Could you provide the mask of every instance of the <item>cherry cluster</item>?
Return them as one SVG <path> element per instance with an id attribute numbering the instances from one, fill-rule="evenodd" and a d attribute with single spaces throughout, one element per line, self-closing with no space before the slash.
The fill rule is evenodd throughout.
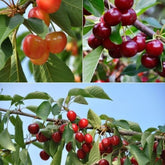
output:
<path id="1" fill-rule="evenodd" d="M 60 31 L 58 32 L 53 32 L 46 35 L 45 39 L 42 39 L 41 37 L 31 34 L 27 35 L 24 40 L 23 43 L 23 50 L 26 56 L 30 58 L 31 62 L 36 65 L 41 65 L 45 63 L 48 59 L 49 55 L 49 53 L 53 53 L 53 54 L 62 52 L 63 51 L 65 47 L 67 42 L 67 38 L 64 32 Z M 36 3 L 37 3 L 37 7 L 32 8 L 29 12 L 28 14 L 28 18 L 37 18 L 43 20 L 48 27 L 50 23 L 50 19 L 49 14 L 56 12 L 60 7 L 61 1 L 62 0 L 49 0 L 48 2 L 43 0 L 37 0 Z"/>

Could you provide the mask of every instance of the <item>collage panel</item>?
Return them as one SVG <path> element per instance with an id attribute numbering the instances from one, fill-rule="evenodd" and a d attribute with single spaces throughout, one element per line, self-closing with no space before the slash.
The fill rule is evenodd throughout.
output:
<path id="1" fill-rule="evenodd" d="M 148 1 L 140 0 L 84 0 L 83 7 L 83 82 L 154 82 L 165 82 L 165 50 L 164 52 L 165 35 L 164 23 L 165 18 L 164 14 L 165 10 L 165 2 L 162 0 L 152 0 Z"/>
<path id="2" fill-rule="evenodd" d="M 1 0 L 0 3 L 0 82 L 76 82 L 82 82 L 82 10 L 82 0 L 74 1 L 76 0 L 51 0 L 47 1 L 41 0 Z"/>
<path id="3" fill-rule="evenodd" d="M 0 106 L 0 162 L 5 165 L 24 164 L 33 165 L 37 164 L 46 165 L 104 165 L 102 164 L 111 165 L 129 164 L 144 165 L 150 164 L 159 165 L 163 165 L 165 162 L 164 152 L 165 142 L 164 103 L 164 96 L 165 84 L 161 83 L 160 84 L 152 83 L 148 84 L 142 83 L 112 83 L 111 85 L 106 83 L 93 84 L 89 83 L 11 83 L 1 83 Z"/>

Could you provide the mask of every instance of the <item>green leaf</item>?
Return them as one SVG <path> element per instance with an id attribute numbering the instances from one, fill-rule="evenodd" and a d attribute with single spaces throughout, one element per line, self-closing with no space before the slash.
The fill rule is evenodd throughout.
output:
<path id="1" fill-rule="evenodd" d="M 110 36 L 110 40 L 115 43 L 117 44 L 121 44 L 122 42 L 122 38 L 120 34 L 120 32 L 121 24 L 116 25 L 118 26 L 112 27 L 112 31 Z"/>
<path id="2" fill-rule="evenodd" d="M 31 162 L 29 154 L 27 149 L 22 149 L 22 150 L 19 154 L 20 159 L 23 164 L 24 165 L 32 165 L 32 162 Z"/>
<path id="3" fill-rule="evenodd" d="M 37 110 L 36 115 L 42 119 L 42 120 L 46 121 L 46 120 L 49 115 L 51 110 L 51 106 L 49 102 L 47 101 L 43 101 L 45 102 L 42 102 L 39 106 Z"/>
<path id="4" fill-rule="evenodd" d="M 0 100 L 5 101 L 11 101 L 13 98 L 9 95 L 0 95 Z"/>
<path id="5" fill-rule="evenodd" d="M 67 143 L 73 141 L 73 137 L 74 133 L 72 127 L 71 129 L 72 125 L 72 123 L 70 126 L 68 123 L 65 127 L 63 135 L 63 137 L 65 141 L 65 143 Z"/>
<path id="6" fill-rule="evenodd" d="M 146 17 L 142 19 L 147 22 L 150 26 L 157 28 L 162 28 L 162 25 L 157 21 L 158 20 L 153 17 Z"/>
<path id="7" fill-rule="evenodd" d="M 150 1 L 139 0 L 138 3 L 137 3 L 135 8 L 136 10 L 140 9 L 145 8 L 155 3 L 157 1 L 155 0 L 148 0 Z"/>
<path id="8" fill-rule="evenodd" d="M 14 94 L 11 104 L 12 105 L 16 103 L 22 103 L 23 105 L 23 100 L 22 102 L 23 98 L 23 97 L 19 95 L 16 94 L 15 96 Z"/>
<path id="9" fill-rule="evenodd" d="M 131 64 L 129 65 L 125 68 L 124 69 L 122 73 L 123 75 L 134 76 L 139 73 L 142 72 L 150 70 L 146 68 L 141 65 L 141 67 L 140 65 L 138 69 L 136 69 L 136 64 Z"/>
<path id="10" fill-rule="evenodd" d="M 65 142 L 64 144 L 64 140 L 63 139 L 58 147 L 56 154 L 55 154 L 51 163 L 51 165 L 59 164 L 60 165 L 61 163 L 62 152 L 64 147 Z"/>
<path id="11" fill-rule="evenodd" d="M 165 133 L 165 125 L 163 126 L 158 126 L 159 130 L 164 133 Z"/>
<path id="12" fill-rule="evenodd" d="M 92 78 L 94 73 L 99 61 L 100 56 L 103 50 L 103 48 L 104 47 L 100 46 L 94 50 L 86 56 L 84 57 L 83 62 L 83 82 L 90 82 Z"/>
<path id="13" fill-rule="evenodd" d="M 129 159 L 130 158 L 126 158 L 125 162 L 124 160 L 124 165 L 132 165 L 132 164 Z"/>
<path id="14" fill-rule="evenodd" d="M 15 15 L 15 16 L 10 18 L 4 15 L 0 15 L 0 20 L 1 24 L 0 29 L 0 46 L 4 40 L 9 36 L 12 31 L 16 29 L 19 25 L 23 23 L 24 19 L 21 15 Z"/>
<path id="15" fill-rule="evenodd" d="M 97 142 L 95 142 L 89 154 L 89 161 L 86 163 L 89 165 L 91 165 L 95 163 L 99 160 L 100 160 L 100 156 L 99 145 L 99 140 L 98 138 Z"/>
<path id="16" fill-rule="evenodd" d="M 143 151 L 139 149 L 140 148 L 136 145 L 133 144 L 126 147 L 129 149 L 129 150 L 134 156 L 138 162 L 138 164 L 147 165 L 147 164 L 149 161 L 149 160 L 145 155 Z"/>
<path id="17" fill-rule="evenodd" d="M 83 163 L 78 159 L 77 154 L 72 152 L 73 151 L 70 151 L 67 156 L 67 158 L 65 164 L 66 165 L 84 165 L 84 163 Z"/>
<path id="18" fill-rule="evenodd" d="M 50 151 L 48 152 L 53 157 L 57 151 L 58 148 L 58 143 L 55 143 L 53 140 L 51 140 L 45 143 L 44 145 L 44 150 L 47 151 L 45 150 L 45 146 L 46 148 L 48 147 L 48 151 Z M 46 146 L 47 146 L 47 147 Z"/>
<path id="19" fill-rule="evenodd" d="M 14 145 L 10 138 L 10 137 L 9 133 L 7 129 L 3 130 L 0 134 L 0 145 L 6 149 L 13 151 L 15 151 L 16 150 Z"/>
<path id="20" fill-rule="evenodd" d="M 22 122 L 19 116 L 17 114 L 16 120 L 17 122 L 15 124 L 15 140 L 17 144 L 19 144 L 20 147 L 24 148 L 25 146 L 24 142 L 23 129 Z"/>
<path id="21" fill-rule="evenodd" d="M 83 35 L 87 34 L 93 27 L 95 25 L 93 23 L 88 25 L 86 23 L 83 29 Z"/>
<path id="22" fill-rule="evenodd" d="M 146 131 L 143 133 L 142 132 L 141 141 L 142 147 L 144 147 L 146 142 L 147 137 L 151 134 L 150 132 Z"/>
<path id="23" fill-rule="evenodd" d="M 88 112 L 87 118 L 89 122 L 93 127 L 94 128 L 99 129 L 101 125 L 101 121 L 99 117 L 95 112 L 94 114 L 94 110 L 93 112 L 90 108 Z"/>
<path id="24" fill-rule="evenodd" d="M 73 74 L 67 65 L 56 56 L 57 55 L 50 54 L 48 61 L 48 62 L 43 65 L 40 66 L 34 65 L 34 74 L 36 82 L 74 82 L 74 78 Z"/>
<path id="25" fill-rule="evenodd" d="M 139 124 L 134 122 L 128 121 L 130 128 L 132 131 L 141 132 L 142 132 L 141 128 L 140 128 Z"/>
<path id="26" fill-rule="evenodd" d="M 147 155 L 151 161 L 153 150 L 154 140 L 154 136 L 152 133 L 151 135 L 147 137 L 146 142 L 147 140 Z"/>
<path id="27" fill-rule="evenodd" d="M 88 105 L 88 103 L 83 96 L 79 95 L 78 97 L 77 95 L 73 101 L 77 103 L 82 104 Z"/>
<path id="28" fill-rule="evenodd" d="M 31 106 L 26 106 L 26 109 L 30 110 L 32 112 L 36 113 L 38 106 L 37 106 L 29 105 Z"/>
<path id="29" fill-rule="evenodd" d="M 58 104 L 54 104 L 56 105 L 53 105 L 52 110 L 51 110 L 53 115 L 55 116 L 60 114 L 61 110 L 61 108 Z"/>
<path id="30" fill-rule="evenodd" d="M 9 38 L 8 37 L 2 42 L 0 52 L 0 70 L 4 67 L 9 58 L 12 56 L 13 52 L 13 50 L 11 42 Z"/>
<path id="31" fill-rule="evenodd" d="M 78 88 L 72 88 L 74 89 L 70 89 L 68 93 L 68 96 L 79 96 L 80 95 L 84 97 L 92 97 L 94 96 L 90 95 L 88 91 L 84 89 Z"/>
<path id="32" fill-rule="evenodd" d="M 112 123 L 117 126 L 128 130 L 130 127 L 129 128 L 129 123 L 125 120 L 117 120 Z"/>
<path id="33" fill-rule="evenodd" d="M 84 0 L 83 3 L 84 7 L 91 13 L 95 16 L 100 17 L 104 11 L 104 4 L 103 0 L 89 0 L 91 1 L 87 0 Z"/>

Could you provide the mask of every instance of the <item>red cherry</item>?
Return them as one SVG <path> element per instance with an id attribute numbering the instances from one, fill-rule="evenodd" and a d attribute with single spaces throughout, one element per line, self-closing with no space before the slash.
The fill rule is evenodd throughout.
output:
<path id="1" fill-rule="evenodd" d="M 50 156 L 44 151 L 44 150 L 40 152 L 40 156 L 42 160 L 48 160 Z"/>
<path id="2" fill-rule="evenodd" d="M 47 52 L 47 46 L 46 41 L 41 38 L 41 37 L 33 35 L 34 34 L 30 34 L 28 35 L 24 38 L 23 45 L 23 50 L 26 56 L 28 56 L 30 58 L 34 59 L 38 59 L 42 57 L 45 52 Z"/>
<path id="3" fill-rule="evenodd" d="M 60 132 L 56 132 L 51 135 L 53 136 L 51 136 L 53 141 L 57 143 L 61 141 L 62 137 L 61 133 Z"/>
<path id="4" fill-rule="evenodd" d="M 43 10 L 47 13 L 50 13 L 48 14 L 56 12 L 60 7 L 61 4 L 61 0 L 45 0 L 47 1 L 43 0 L 36 0 L 37 6 Z"/>
<path id="5" fill-rule="evenodd" d="M 81 118 L 78 124 L 80 128 L 86 128 L 88 125 L 88 120 L 84 118 L 82 120 Z"/>
<path id="6" fill-rule="evenodd" d="M 120 52 L 122 56 L 127 57 L 132 57 L 136 55 L 137 51 L 137 46 L 136 42 L 135 42 L 131 40 L 129 41 L 123 42 L 121 45 L 121 47 Z"/>
<path id="7" fill-rule="evenodd" d="M 102 83 L 106 81 L 103 80 L 96 80 L 95 83 Z"/>
<path id="8" fill-rule="evenodd" d="M 146 40 L 147 36 L 145 33 L 141 32 L 140 31 L 137 35 L 137 36 L 141 36 L 142 37 Z"/>
<path id="9" fill-rule="evenodd" d="M 38 7 L 35 7 L 31 9 L 28 14 L 28 18 L 37 18 L 43 20 L 48 27 L 50 23 L 50 19 L 49 16 L 45 11 Z"/>
<path id="10" fill-rule="evenodd" d="M 120 142 L 120 138 L 116 135 L 115 135 L 111 137 L 111 141 L 112 145 L 117 146 Z"/>
<path id="11" fill-rule="evenodd" d="M 63 131 L 64 133 L 65 127 L 67 124 L 62 124 L 59 129 L 59 131 L 62 135 Z"/>
<path id="12" fill-rule="evenodd" d="M 142 78 L 141 76 L 141 81 L 144 82 L 148 82 L 149 78 L 148 80 L 148 77 L 144 76 Z"/>
<path id="13" fill-rule="evenodd" d="M 126 159 L 126 157 L 124 157 L 120 159 L 121 165 L 124 165 L 124 163 Z"/>
<path id="14" fill-rule="evenodd" d="M 104 17 L 104 22 L 106 23 L 110 26 L 114 26 L 120 23 L 121 19 L 122 15 L 121 17 L 121 13 L 117 8 L 114 8 L 110 9 L 104 13 L 103 19 Z"/>
<path id="15" fill-rule="evenodd" d="M 83 143 L 82 148 L 82 150 L 86 153 L 90 152 L 91 148 L 91 146 L 89 144 L 85 143 Z"/>
<path id="16" fill-rule="evenodd" d="M 82 142 L 86 139 L 84 139 L 84 135 L 80 132 L 79 132 L 75 134 L 75 138 L 78 142 Z"/>
<path id="17" fill-rule="evenodd" d="M 96 38 L 103 39 L 108 38 L 106 37 L 110 36 L 111 32 L 111 28 L 106 24 L 102 22 L 101 23 L 95 24 L 95 26 L 93 28 L 93 33 Z"/>
<path id="18" fill-rule="evenodd" d="M 67 43 L 67 38 L 64 32 L 60 31 L 62 32 L 54 32 L 47 34 L 45 39 L 47 43 L 47 48 L 49 51 L 50 52 L 55 54 L 57 53 L 61 53 L 64 49 Z"/>
<path id="19" fill-rule="evenodd" d="M 40 132 L 36 134 L 36 139 L 40 142 L 45 142 L 49 140 L 47 137 L 42 134 L 42 132 Z"/>
<path id="20" fill-rule="evenodd" d="M 68 142 L 70 143 L 67 143 L 66 148 L 67 151 L 70 152 L 72 148 L 72 142 Z"/>
<path id="21" fill-rule="evenodd" d="M 84 8 L 83 9 L 83 15 L 91 15 L 91 13 Z"/>
<path id="22" fill-rule="evenodd" d="M 132 165 L 138 165 L 138 164 L 137 160 L 133 157 L 132 156 L 131 161 Z"/>
<path id="23" fill-rule="evenodd" d="M 92 33 L 88 39 L 88 44 L 91 48 L 95 49 L 96 48 L 102 44 L 102 40 L 97 38 L 96 38 Z"/>
<path id="24" fill-rule="evenodd" d="M 104 153 L 105 149 L 102 142 L 100 142 L 99 145 L 99 149 L 101 153 Z"/>
<path id="25" fill-rule="evenodd" d="M 102 140 L 101 144 L 102 143 L 104 148 L 106 149 L 111 143 L 111 142 L 110 138 L 106 138 L 102 139 Z"/>
<path id="26" fill-rule="evenodd" d="M 105 159 L 101 159 L 98 164 L 101 165 L 109 165 L 109 162 Z"/>
<path id="27" fill-rule="evenodd" d="M 75 112 L 70 110 L 70 111 L 67 112 L 67 116 L 70 121 L 72 122 L 76 119 L 76 115 L 77 116 Z"/>
<path id="28" fill-rule="evenodd" d="M 73 123 L 72 124 L 72 128 L 74 132 L 74 133 L 78 132 L 78 128 L 77 124 Z"/>
<path id="29" fill-rule="evenodd" d="M 86 135 L 85 133 L 84 139 L 85 137 L 85 142 L 88 143 L 92 143 L 93 139 L 92 135 L 91 135 L 87 133 Z"/>
<path id="30" fill-rule="evenodd" d="M 110 57 L 115 58 L 121 58 L 122 56 L 120 52 L 120 46 L 117 46 L 116 49 L 112 50 L 109 50 L 109 53 Z"/>
<path id="31" fill-rule="evenodd" d="M 156 57 L 162 54 L 163 50 L 163 45 L 161 41 L 157 40 L 153 40 L 149 42 L 148 42 L 146 46 L 146 52 L 151 56 Z"/>
<path id="32" fill-rule="evenodd" d="M 122 10 L 126 10 L 130 9 L 133 5 L 134 1 L 132 0 L 115 0 L 115 5 L 118 9 Z"/>
<path id="33" fill-rule="evenodd" d="M 80 148 L 77 152 L 77 155 L 79 159 L 84 159 L 86 155 L 86 153 L 81 149 Z"/>
<path id="34" fill-rule="evenodd" d="M 163 77 L 165 77 L 165 62 L 163 62 L 162 65 L 162 71 L 157 73 L 159 74 L 159 75 Z"/>
<path id="35" fill-rule="evenodd" d="M 110 153 L 114 150 L 113 149 L 112 145 L 110 145 L 106 148 L 105 153 Z"/>
<path id="36" fill-rule="evenodd" d="M 132 25 L 134 25 L 132 24 L 136 21 L 137 17 L 136 13 L 133 9 L 129 9 L 129 10 L 122 12 L 122 16 L 121 21 L 123 26 Z"/>
<path id="37" fill-rule="evenodd" d="M 109 37 L 105 39 L 102 44 L 104 48 L 105 48 L 109 50 L 116 50 L 116 49 L 119 45 L 116 44 L 111 41 Z"/>
<path id="38" fill-rule="evenodd" d="M 146 67 L 146 68 L 150 68 L 151 69 L 157 66 L 159 62 L 159 61 L 158 57 L 151 57 L 146 53 L 142 56 L 141 61 L 142 65 Z"/>
<path id="39" fill-rule="evenodd" d="M 162 150 L 161 157 L 165 162 L 165 150 Z"/>
<path id="40" fill-rule="evenodd" d="M 34 124 L 30 124 L 28 127 L 28 131 L 32 134 L 37 134 L 39 130 L 39 125 L 36 123 L 32 123 Z"/>
<path id="41" fill-rule="evenodd" d="M 131 37 L 126 35 L 127 36 L 122 36 L 122 40 L 123 42 L 128 41 L 132 40 L 131 39 Z"/>
<path id="42" fill-rule="evenodd" d="M 128 141 L 124 140 L 122 142 L 124 146 L 128 146 L 129 145 Z"/>
<path id="43" fill-rule="evenodd" d="M 133 38 L 133 42 L 134 40 L 137 44 L 138 50 L 138 52 L 140 52 L 144 50 L 146 46 L 145 39 L 143 36 L 136 36 Z"/>

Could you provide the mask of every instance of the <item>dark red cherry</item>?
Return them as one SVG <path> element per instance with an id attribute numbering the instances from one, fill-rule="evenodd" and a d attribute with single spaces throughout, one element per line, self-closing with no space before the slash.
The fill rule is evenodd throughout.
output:
<path id="1" fill-rule="evenodd" d="M 144 50 L 146 46 L 145 39 L 143 36 L 138 36 L 138 35 L 134 37 L 133 40 L 134 41 L 137 43 L 138 51 L 139 52 L 143 51 Z"/>
<path id="2" fill-rule="evenodd" d="M 123 11 L 123 10 L 127 10 L 130 9 L 133 5 L 134 1 L 132 0 L 115 0 L 115 6 L 119 9 Z"/>
<path id="3" fill-rule="evenodd" d="M 91 48 L 95 49 L 96 48 L 102 44 L 102 40 L 97 38 L 96 38 L 92 33 L 88 39 L 88 44 Z"/>
<path id="4" fill-rule="evenodd" d="M 159 74 L 159 75 L 163 77 L 165 77 L 165 62 L 163 62 L 162 67 L 162 71 L 157 73 Z"/>
<path id="5" fill-rule="evenodd" d="M 112 42 L 109 37 L 105 39 L 102 44 L 104 48 L 108 49 L 109 50 L 115 50 L 118 45 Z"/>
<path id="6" fill-rule="evenodd" d="M 77 157 L 80 159 L 84 159 L 86 155 L 86 153 L 81 149 L 80 148 L 77 152 Z"/>
<path id="7" fill-rule="evenodd" d="M 116 8 L 112 8 L 107 11 L 105 13 L 103 17 L 104 18 L 104 22 L 108 24 L 110 26 L 114 26 L 120 23 L 122 16 L 121 17 L 121 12 Z"/>
<path id="8" fill-rule="evenodd" d="M 113 58 L 121 58 L 122 56 L 120 50 L 120 46 L 117 46 L 116 49 L 112 50 L 109 50 L 109 55 Z"/>
<path id="9" fill-rule="evenodd" d="M 83 15 L 91 15 L 91 13 L 84 8 L 83 9 Z"/>
<path id="10" fill-rule="evenodd" d="M 98 164 L 99 165 L 109 165 L 109 162 L 105 159 L 101 159 Z"/>

